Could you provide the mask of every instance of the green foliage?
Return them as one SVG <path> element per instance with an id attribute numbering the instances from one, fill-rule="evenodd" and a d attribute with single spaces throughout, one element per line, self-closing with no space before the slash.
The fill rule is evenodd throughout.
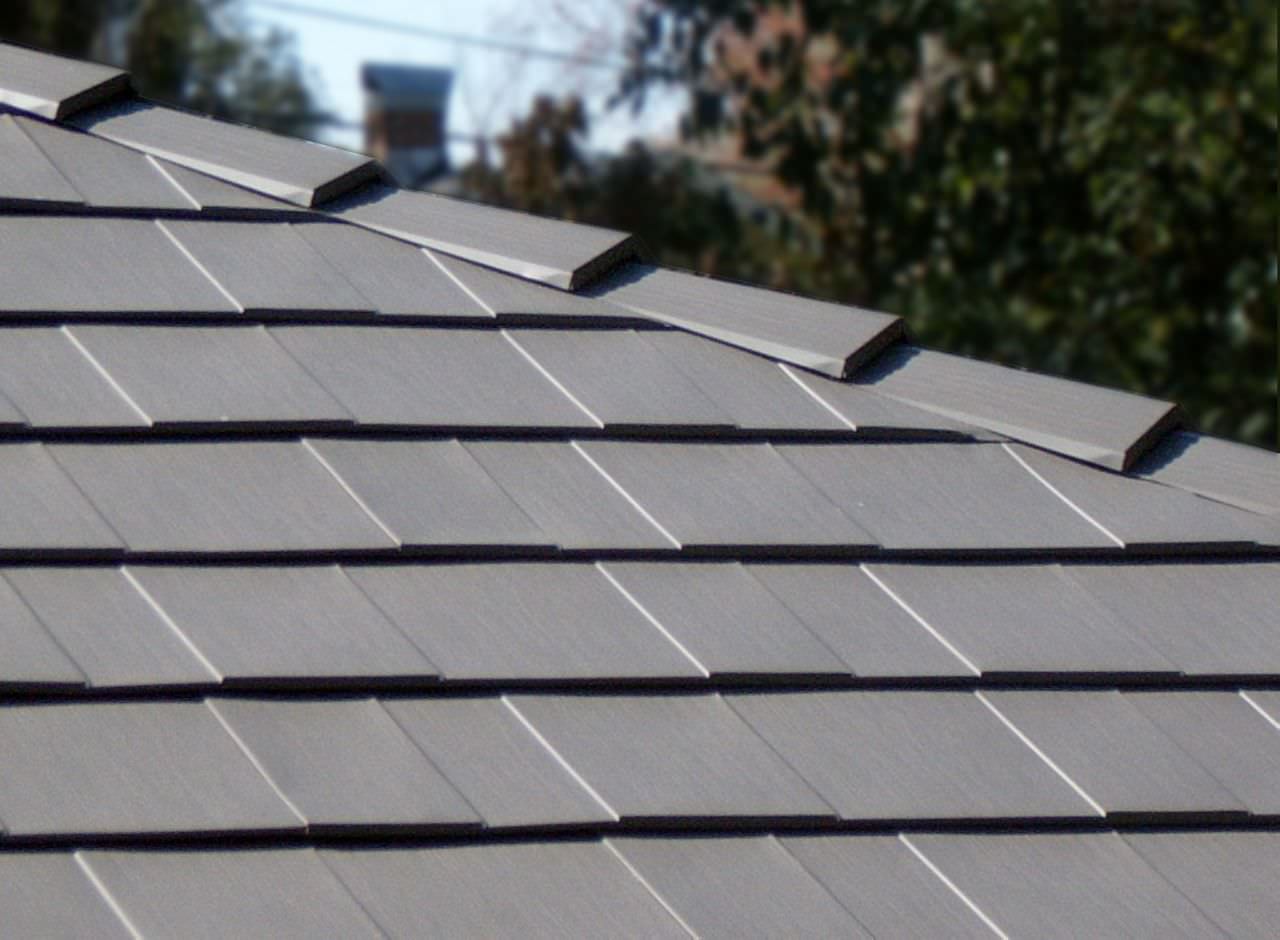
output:
<path id="1" fill-rule="evenodd" d="M 1 0 L 0 5 L 0 38 L 71 56 L 109 62 L 130 71 L 140 93 L 154 99 L 288 134 L 312 135 L 327 118 L 316 111 L 286 37 L 274 31 L 261 38 L 252 35 L 241 18 L 236 0 Z"/>
<path id="2" fill-rule="evenodd" d="M 1263 444 L 1276 441 L 1277 305 L 1277 75 L 1276 4 L 1182 0 L 859 0 L 648 0 L 639 12 L 621 96 L 638 106 L 654 85 L 671 82 L 692 90 L 685 128 L 692 138 L 732 135 L 799 195 L 799 226 L 810 238 L 779 247 L 774 281 L 783 286 L 903 313 L 920 341 L 935 347 L 1177 400 L 1204 431 Z M 738 36 L 754 57 L 729 54 Z M 779 11 L 790 11 L 794 29 L 779 27 Z"/>

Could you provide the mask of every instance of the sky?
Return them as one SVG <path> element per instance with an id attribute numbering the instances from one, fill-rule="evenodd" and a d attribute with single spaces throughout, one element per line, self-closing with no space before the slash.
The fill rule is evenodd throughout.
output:
<path id="1" fill-rule="evenodd" d="M 681 100 L 674 93 L 659 97 L 637 119 L 626 107 L 610 112 L 604 107 L 618 74 L 610 69 L 544 59 L 409 33 L 338 22 L 282 8 L 293 5 L 483 38 L 616 60 L 633 0 L 292 0 L 277 7 L 272 0 L 244 0 L 244 10 L 255 29 L 277 27 L 294 35 L 297 55 L 323 106 L 344 122 L 359 125 L 363 116 L 363 99 L 359 81 L 359 67 L 367 60 L 453 68 L 455 84 L 449 106 L 449 132 L 456 134 L 500 135 L 516 117 L 526 114 L 535 95 L 548 92 L 559 97 L 576 91 L 587 102 L 592 125 L 588 146 L 595 150 L 615 151 L 633 137 L 672 137 Z M 329 142 L 352 149 L 361 146 L 360 130 L 335 128 L 325 136 Z M 456 165 L 471 159 L 472 146 L 454 142 L 450 153 Z"/>

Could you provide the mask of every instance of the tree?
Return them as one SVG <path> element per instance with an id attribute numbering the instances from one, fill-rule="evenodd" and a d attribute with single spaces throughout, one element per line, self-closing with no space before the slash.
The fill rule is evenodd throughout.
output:
<path id="1" fill-rule="evenodd" d="M 0 38 L 74 57 L 97 59 L 129 70 L 140 93 L 154 99 L 287 134 L 311 136 L 328 118 L 317 111 L 286 36 L 274 30 L 261 39 L 253 36 L 242 19 L 237 0 L 5 0 L 0 5 Z"/>
<path id="2" fill-rule="evenodd" d="M 759 161 L 796 193 L 803 241 L 785 247 L 775 284 L 905 314 L 916 335 L 927 345 L 1178 400 L 1203 430 L 1260 443 L 1276 441 L 1277 219 L 1276 4 L 1187 0 L 859 0 L 645 0 L 637 15 L 620 97 L 638 108 L 651 88 L 671 83 L 690 90 L 684 132 L 692 140 L 734 137 L 744 157 Z"/>

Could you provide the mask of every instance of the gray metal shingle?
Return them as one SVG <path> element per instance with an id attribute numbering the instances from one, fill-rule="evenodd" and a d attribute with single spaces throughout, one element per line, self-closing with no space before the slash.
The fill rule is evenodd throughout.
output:
<path id="1" fill-rule="evenodd" d="M 214 683 L 220 678 L 211 672 L 117 568 L 86 568 L 40 567 L 7 569 L 2 572 L 89 680 L 90 686 L 105 687 Z"/>
<path id="2" fill-rule="evenodd" d="M 634 239 L 625 233 L 497 208 L 440 195 L 376 186 L 355 193 L 327 208 L 344 219 L 523 278 L 574 291 L 620 260 L 636 255 Z"/>
<path id="3" fill-rule="evenodd" d="M 388 938 L 465 937 L 559 940 L 564 937 L 689 938 L 679 924 L 607 848 L 598 843 L 537 842 L 371 851 L 325 851 L 322 856 Z"/>
<path id="4" fill-rule="evenodd" d="M 0 113 L 0 175 L 0 206 L 7 209 L 47 207 L 51 205 L 76 206 L 83 202 L 81 195 L 58 170 L 25 130 L 26 122 L 7 114 Z"/>
<path id="5" fill-rule="evenodd" d="M 634 313 L 603 300 L 589 298 L 464 261 L 449 255 L 424 249 L 429 255 L 490 312 L 500 317 L 517 319 L 549 317 L 607 321 L 638 319 Z"/>
<path id="6" fill-rule="evenodd" d="M 717 546 L 821 545 L 870 546 L 876 541 L 835 506 L 767 444 L 584 442 L 581 448 L 686 547 Z"/>
<path id="7" fill-rule="evenodd" d="M 0 216 L 0 281 L 6 288 L 0 295 L 0 313 L 46 314 L 57 313 L 108 313 L 130 316 L 165 313 L 196 314 L 234 314 L 240 312 L 152 221 L 124 218 L 28 217 Z"/>
<path id="8" fill-rule="evenodd" d="M 1016 549 L 1115 548 L 1113 542 L 1069 508 L 1031 476 L 997 444 L 919 444 L 779 445 L 776 451 L 888 549 L 1012 550 Z"/>
<path id="9" fill-rule="evenodd" d="M 525 546 L 550 546 L 554 541 L 502 490 L 457 440 L 380 442 L 314 439 L 309 443 L 402 544 L 443 547 L 520 545 Z"/>
<path id="10" fill-rule="evenodd" d="M 621 306 L 681 328 L 839 378 L 901 334 L 902 322 L 890 315 L 634 263 L 623 268 L 592 291 L 596 295 Z"/>
<path id="11" fill-rule="evenodd" d="M 1112 469 L 1125 469 L 1160 431 L 1176 419 L 1175 405 L 1135 395 L 901 344 L 871 363 L 857 379 L 881 392 L 947 416 Z"/>
<path id="12" fill-rule="evenodd" d="M 243 309 L 257 313 L 276 313 L 292 311 L 317 311 L 373 313 L 373 304 L 366 298 L 295 231 L 295 227 L 284 223 L 186 220 L 167 220 L 160 223 Z"/>
<path id="13" fill-rule="evenodd" d="M 311 245 L 384 315 L 447 317 L 491 319 L 493 315 L 468 294 L 421 249 L 369 231 L 354 224 L 318 223 L 295 226 L 294 231 Z"/>
<path id="14" fill-rule="evenodd" d="M 927 937 L 945 937 L 957 940 L 991 940 L 993 933 L 958 896 L 917 859 L 900 839 L 890 836 L 815 836 L 781 838 L 782 846 L 877 938 L 888 940 L 910 940 Z"/>
<path id="15" fill-rule="evenodd" d="M 1092 809 L 969 692 L 868 691 L 731 696 L 727 702 L 845 819 L 862 820 L 1080 816 L 1094 816 Z"/>
<path id="16" fill-rule="evenodd" d="M 1250 702 L 1262 711 L 1267 718 L 1280 730 L 1280 691 L 1272 691 L 1249 689 L 1244 693 Z"/>
<path id="17" fill-rule="evenodd" d="M 352 422 L 352 416 L 259 326 L 202 327 L 118 326 L 76 325 L 70 332 L 139 408 L 155 423 L 231 423 L 287 422 L 313 424 Z"/>
<path id="18" fill-rule="evenodd" d="M 1196 907 L 1147 865 L 1117 834 L 1009 834 L 1005 835 L 911 834 L 906 837 L 1006 935 L 1062 940 L 1077 940 L 1082 937 L 1136 937 L 1201 939 L 1224 936 Z"/>
<path id="19" fill-rule="evenodd" d="M 303 206 L 315 206 L 375 177 L 381 171 L 370 158 L 310 142 L 276 135 L 139 100 L 133 99 L 79 114 L 72 123 L 95 134 L 201 172 Z"/>
<path id="20" fill-rule="evenodd" d="M 147 419 L 122 396 L 70 339 L 66 329 L 12 327 L 0 332 L 0 393 L 17 407 L 32 427 L 138 427 L 147 425 Z"/>
<path id="21" fill-rule="evenodd" d="M 112 550 L 124 547 L 120 539 L 76 485 L 51 458 L 45 446 L 35 443 L 0 444 L 0 478 L 6 482 L 0 489 L 0 548 L 6 551 L 23 550 Z"/>
<path id="22" fill-rule="evenodd" d="M 4 776 L 0 776 L 0 815 L 12 836 L 112 833 L 125 834 L 257 830 L 287 830 L 300 828 L 300 821 L 249 761 L 204 704 L 185 702 L 150 703 L 117 702 L 10 706 L 0 710 L 0 752 L 6 755 Z"/>
<path id="23" fill-rule="evenodd" d="M 869 570 L 984 673 L 1063 673 L 1178 672 L 1177 667 L 1133 633 L 1112 613 L 1054 565 L 930 565 L 890 564 L 869 566 Z"/>
<path id="24" fill-rule="evenodd" d="M 1187 674 L 1280 674 L 1280 631 L 1276 631 L 1273 613 L 1280 608 L 1280 564 L 1270 563 L 1166 563 L 1136 565 L 1070 565 L 1063 570 L 1112 611 L 1135 633 Z"/>
<path id="25" fill-rule="evenodd" d="M 524 359 L 500 331 L 417 328 L 315 327 L 276 327 L 271 334 L 362 423 L 443 427 L 597 427 L 596 423 Z"/>
<path id="26" fill-rule="evenodd" d="M 282 551 L 394 548 L 395 543 L 302 444 L 259 440 L 255 442 L 50 445 L 50 451 L 134 551 Z"/>
<path id="27" fill-rule="evenodd" d="M 42 938 L 62 940 L 90 937 L 106 940 L 131 940 L 134 936 L 116 916 L 70 853 L 66 852 L 0 854 L 0 911 L 4 912 L 3 932 L 5 936 L 15 938 Z"/>
<path id="28" fill-rule="evenodd" d="M 990 702 L 1051 760 L 1108 813 L 1244 812 L 1244 805 L 1154 725 L 1118 691 L 993 691 L 984 693 Z"/>
<path id="29" fill-rule="evenodd" d="M 129 75 L 117 69 L 94 63 L 69 59 L 14 45 L 0 42 L 0 104 L 52 120 L 65 118 L 79 110 L 93 105 L 125 92 L 129 86 Z"/>
<path id="30" fill-rule="evenodd" d="M 849 667 L 834 655 L 819 639 L 739 563 L 609 563 L 602 567 L 698 661 L 712 674 L 755 673 L 802 674 L 806 673 L 849 674 Z"/>
<path id="31" fill-rule="evenodd" d="M 236 213 L 246 210 L 253 214 L 265 213 L 301 215 L 305 212 L 290 203 L 280 201 L 162 159 L 157 159 L 156 163 L 167 177 L 172 180 L 190 202 L 203 210 L 231 210 Z"/>
<path id="32" fill-rule="evenodd" d="M 1256 815 L 1280 815 L 1280 732 L 1236 692 L 1204 692 L 1191 693 L 1126 693 L 1126 699 L 1182 749 L 1198 762 Z"/>
<path id="33" fill-rule="evenodd" d="M 225 678 L 242 681 L 299 680 L 322 683 L 327 679 L 434 677 L 438 671 L 386 618 L 337 566 L 243 567 L 144 567 L 133 567 L 130 572 L 200 652 Z"/>
<path id="34" fill-rule="evenodd" d="M 715 938 L 774 937 L 805 938 L 871 938 L 871 934 L 771 837 L 687 838 L 610 838 L 610 842 L 698 937 Z"/>
<path id="35" fill-rule="evenodd" d="M 904 611 L 855 564 L 752 564 L 747 569 L 860 677 L 972 676 L 975 672 Z"/>
<path id="36" fill-rule="evenodd" d="M 508 495 L 556 544 L 566 549 L 673 549 L 671 541 L 570 444 L 559 442 L 522 442 L 480 441 L 462 445 Z"/>
<path id="37" fill-rule="evenodd" d="M 488 827 L 547 826 L 609 822 L 615 817 L 586 791 L 532 734 L 509 707 L 499 698 L 439 698 L 431 699 L 394 699 L 383 702 L 383 707 L 479 813 Z"/>
<path id="38" fill-rule="evenodd" d="M 504 564 L 347 567 L 348 574 L 399 627 L 450 679 L 514 679 L 701 676 L 701 672 L 589 564 L 552 563 L 548 564 Z"/>
<path id="39" fill-rule="evenodd" d="M 700 392 L 699 388 L 640 335 L 632 331 L 598 330 L 518 330 L 511 337 L 607 427 L 689 425 L 730 428 L 734 421 Z"/>
<path id="40" fill-rule="evenodd" d="M 796 381 L 860 431 L 925 432 L 946 432 L 952 435 L 967 435 L 979 439 L 991 439 L 997 437 L 978 428 L 908 404 L 868 388 L 797 370 L 790 370 Z"/>
<path id="41" fill-rule="evenodd" d="M 1204 832 L 1126 833 L 1123 837 L 1148 863 L 1221 928 L 1233 937 L 1265 937 L 1271 935 L 1280 919 L 1280 893 L 1275 890 L 1280 881 L 1280 832 Z"/>
<path id="42" fill-rule="evenodd" d="M 512 696 L 509 700 L 547 742 L 621 818 L 672 819 L 678 817 L 744 816 L 774 818 L 830 818 L 832 809 L 717 695 L 579 697 L 574 696 Z"/>
<path id="43" fill-rule="evenodd" d="M 264 850 L 106 851 L 84 852 L 85 862 L 143 937 L 180 937 L 198 940 L 233 937 L 262 937 L 307 939 L 319 937 L 376 938 L 383 936 L 312 849 L 268 849 Z"/>
<path id="44" fill-rule="evenodd" d="M 471 826 L 481 822 L 473 809 L 375 700 L 282 701 L 277 699 L 214 699 L 209 703 L 287 800 L 306 820 L 310 830 L 351 827 L 410 826 Z"/>
<path id="45" fill-rule="evenodd" d="M 1280 514 L 1280 455 L 1273 452 L 1188 432 L 1177 432 L 1166 437 L 1134 468 L 1134 472 L 1160 482 L 1254 511 L 1269 514 Z"/>
<path id="46" fill-rule="evenodd" d="M 81 686 L 85 684 L 85 677 L 5 577 L 5 572 L 0 572 L 0 685 L 58 685 Z"/>

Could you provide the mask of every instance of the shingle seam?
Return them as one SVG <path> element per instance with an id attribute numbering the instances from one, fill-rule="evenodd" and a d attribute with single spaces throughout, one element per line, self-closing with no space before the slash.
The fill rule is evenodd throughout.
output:
<path id="1" fill-rule="evenodd" d="M 311 455 L 330 475 L 356 504 L 379 528 L 386 535 L 391 539 L 395 546 L 401 546 L 402 542 L 395 532 L 381 520 L 350 485 L 326 459 L 312 445 L 309 439 L 304 438 L 299 442 Z"/>
<path id="2" fill-rule="evenodd" d="M 305 828 L 309 825 L 307 818 L 301 811 L 288 797 L 272 777 L 260 760 L 211 701 L 203 698 L 202 705 L 217 721 L 232 741 L 275 794 Z"/>
<path id="3" fill-rule="evenodd" d="M 177 237 L 177 236 L 166 228 L 161 219 L 153 219 L 154 223 L 160 230 L 201 274 L 205 276 L 208 280 L 233 306 L 241 314 L 245 313 L 245 308 L 226 287 L 221 284 L 213 275 Z"/>
<path id="4" fill-rule="evenodd" d="M 771 833 L 765 838 L 785 855 L 792 865 L 796 866 L 807 879 L 813 882 L 866 933 L 868 937 L 874 938 L 874 933 L 867 924 L 862 921 L 854 910 L 850 907 L 827 885 L 826 881 L 804 864 L 775 833 Z"/>
<path id="5" fill-rule="evenodd" d="M 341 872 L 328 862 L 325 854 L 313 848 L 314 856 L 327 871 L 341 890 L 351 899 L 358 909 L 362 912 L 372 928 L 386 940 L 393 940 L 393 936 L 385 930 L 374 914 L 365 904 L 357 894 L 343 878 Z"/>
<path id="6" fill-rule="evenodd" d="M 506 694 L 500 698 L 503 704 L 538 743 L 573 780 L 598 804 L 608 813 L 614 821 L 620 821 L 621 817 L 575 768 L 559 752 L 524 714 L 512 703 Z"/>
<path id="7" fill-rule="evenodd" d="M 110 521 L 84 488 L 75 477 L 58 459 L 56 450 L 43 444 L 38 444 L 41 449 L 55 465 L 64 478 L 75 490 L 92 510 L 94 514 L 107 530 L 111 532 L 123 550 L 127 551 L 128 542 Z M 120 550 L 109 548 L 105 554 L 119 557 Z M 29 552 L 22 552 L 23 556 L 29 555 Z"/>
<path id="8" fill-rule="evenodd" d="M 860 564 L 859 568 L 878 588 L 976 676 L 982 676 L 982 670 L 930 624 L 865 564 Z"/>
<path id="9" fill-rule="evenodd" d="M 8 587 L 36 621 L 44 635 L 61 654 L 80 676 L 86 688 L 92 684 L 80 663 L 73 657 L 71 653 L 43 620 L 16 584 L 4 576 L 4 572 L 0 569 L 0 581 Z M 0 833 L 4 832 L 3 820 L 0 820 Z"/>
<path id="10" fill-rule="evenodd" d="M 991 702 L 980 690 L 975 690 L 973 694 L 993 715 L 1056 774 L 1102 818 L 1107 816 L 1105 809 L 1096 801 L 1035 743 Z"/>
<path id="11" fill-rule="evenodd" d="M 990 929 L 995 935 L 1003 940 L 1009 940 L 1008 935 L 930 859 L 902 833 L 898 833 L 897 838 L 924 866 Z"/>
<path id="12" fill-rule="evenodd" d="M 143 935 L 130 920 L 123 908 L 110 892 L 97 874 L 91 867 L 83 852 L 77 851 L 72 854 L 74 862 L 112 913 L 134 940 L 144 940 Z"/>
<path id="13" fill-rule="evenodd" d="M 35 149 L 39 154 L 43 156 L 46 163 L 66 184 L 71 191 L 80 195 L 81 205 L 87 205 L 88 201 L 83 193 L 65 173 L 44 147 L 28 132 L 21 122 L 15 120 L 11 123 L 18 131 Z"/>
<path id="14" fill-rule="evenodd" d="M 601 562 L 596 562 L 594 566 L 602 575 L 654 628 L 698 669 L 704 677 L 710 677 L 711 673 L 675 636 L 671 634 L 661 622 L 635 598 Z"/>
<path id="15" fill-rule="evenodd" d="M 224 681 L 225 677 L 182 630 L 127 566 L 121 566 L 119 570 L 125 579 L 172 633 L 211 676 L 218 682 Z"/>
<path id="16" fill-rule="evenodd" d="M 1248 695 L 1248 690 L 1239 690 L 1238 694 L 1248 705 L 1261 715 L 1264 719 L 1278 731 L 1280 731 L 1280 722 L 1270 714 Z"/>
<path id="17" fill-rule="evenodd" d="M 676 910 L 653 886 L 608 838 L 601 840 L 606 849 L 611 852 L 636 880 L 650 895 L 676 922 L 690 937 L 699 940 L 700 935 L 695 932 Z"/>
<path id="18" fill-rule="evenodd" d="M 58 329 L 97 373 L 126 404 L 149 426 L 153 426 L 154 422 L 151 418 L 117 381 L 104 366 L 84 345 L 74 333 L 69 325 L 63 325 Z"/>
<path id="19" fill-rule="evenodd" d="M 392 722 L 402 737 L 437 773 L 446 783 L 454 793 L 470 810 L 477 820 L 484 821 L 484 815 L 480 810 L 467 796 L 458 785 L 437 763 L 419 742 L 385 705 L 381 698 L 373 696 L 365 700 L 372 702 L 381 713 Z"/>
<path id="20" fill-rule="evenodd" d="M 197 201 L 168 171 L 162 163 L 149 153 L 144 153 L 143 157 L 147 161 L 173 186 L 175 190 L 189 202 L 196 211 L 203 211 L 204 206 Z"/>
<path id="21" fill-rule="evenodd" d="M 433 252 L 427 248 L 415 245 L 436 267 L 447 278 L 473 301 L 490 315 L 496 319 L 497 315 L 496 311 L 468 286 L 436 258 Z M 365 229 L 379 235 L 396 240 L 393 236 L 388 235 L 375 229 Z"/>
<path id="22" fill-rule="evenodd" d="M 1139 862 L 1151 872 L 1153 876 L 1164 882 L 1174 893 L 1181 896 L 1190 906 L 1196 910 L 1210 923 L 1217 927 L 1224 938 L 1232 937 L 1232 933 L 1218 922 L 1196 899 L 1185 893 L 1181 887 L 1172 880 L 1160 869 L 1143 855 L 1141 851 L 1122 834 L 1117 833 L 1118 838 L 1135 858 Z"/>
<path id="23" fill-rule="evenodd" d="M 397 634 L 403 638 L 409 646 L 416 650 L 426 663 L 436 671 L 437 677 L 432 683 L 434 687 L 444 676 L 444 671 L 431 657 L 431 653 L 404 630 L 401 626 L 388 612 L 347 570 L 347 564 L 334 563 L 332 567 L 336 569 L 340 576 L 364 598 L 381 616 L 386 624 Z"/>
<path id="24" fill-rule="evenodd" d="M 819 405 L 851 430 L 857 431 L 858 427 L 792 372 L 785 363 L 770 360 L 775 362 L 779 369 Z"/>
<path id="25" fill-rule="evenodd" d="M 1083 509 L 1069 498 L 1027 463 L 1007 444 L 1001 443 L 1000 447 L 1023 469 L 1074 512 L 1121 548 L 1126 548 L 1126 543 Z"/>
<path id="26" fill-rule="evenodd" d="M 598 473 L 639 513 L 652 525 L 678 550 L 684 546 L 633 496 L 596 461 L 580 446 L 579 441 L 570 441 L 570 446 Z"/>
<path id="27" fill-rule="evenodd" d="M 530 365 L 572 403 L 600 428 L 605 427 L 604 422 L 583 403 L 511 335 L 507 329 L 501 329 L 500 333 Z"/>

